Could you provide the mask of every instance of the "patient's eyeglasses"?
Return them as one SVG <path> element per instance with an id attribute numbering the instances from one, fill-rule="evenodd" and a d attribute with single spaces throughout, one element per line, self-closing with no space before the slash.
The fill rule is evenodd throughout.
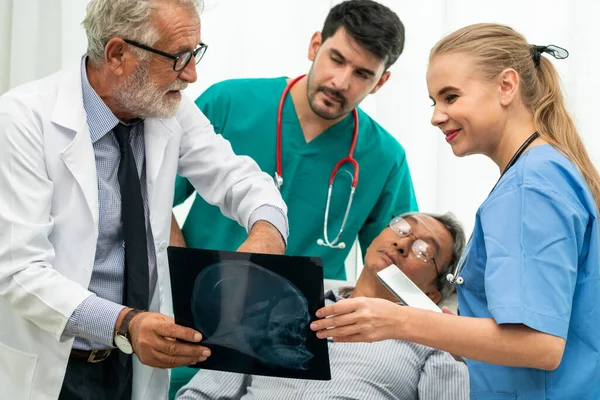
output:
<path id="1" fill-rule="evenodd" d="M 198 64 L 207 50 L 208 45 L 201 43 L 192 51 L 187 51 L 176 54 L 172 54 L 158 50 L 140 43 L 126 39 L 122 39 L 127 43 L 133 46 L 140 48 L 144 50 L 149 51 L 174 60 L 173 69 L 175 72 L 179 72 L 183 70 L 188 64 L 192 58 L 195 58 L 195 64 Z"/>
<path id="2" fill-rule="evenodd" d="M 409 223 L 403 217 L 394 217 L 389 224 L 390 229 L 399 236 L 403 238 L 412 236 L 414 240 L 412 244 L 411 249 L 416 258 L 425 263 L 432 262 L 436 271 L 436 276 L 439 276 L 440 272 L 439 271 L 433 255 L 434 253 L 432 248 L 429 244 L 415 236 Z"/>

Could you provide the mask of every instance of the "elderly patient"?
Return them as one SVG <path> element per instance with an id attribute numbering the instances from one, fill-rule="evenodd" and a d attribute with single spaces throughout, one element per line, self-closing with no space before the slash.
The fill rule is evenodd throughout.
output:
<path id="1" fill-rule="evenodd" d="M 270 377 L 204 370 L 200 370 L 188 385 L 182 388 L 177 395 L 177 399 L 270 399 L 277 400 L 293 398 L 300 394 L 304 400 L 341 399 L 407 399 L 456 400 L 469 398 L 469 385 L 466 365 L 457 361 L 449 354 L 424 346 L 399 340 L 388 340 L 375 343 L 351 343 L 329 342 L 329 353 L 332 377 L 331 381 L 320 381 Z M 355 288 L 345 288 L 326 294 L 326 305 L 331 304 L 346 297 L 376 297 L 398 301 L 377 279 L 376 273 L 394 263 L 426 294 L 437 304 L 452 291 L 444 276 L 455 265 L 464 247 L 464 234 L 459 223 L 449 214 L 438 216 L 419 213 L 413 213 L 393 218 L 390 223 L 371 244 L 366 253 L 365 264 Z"/>

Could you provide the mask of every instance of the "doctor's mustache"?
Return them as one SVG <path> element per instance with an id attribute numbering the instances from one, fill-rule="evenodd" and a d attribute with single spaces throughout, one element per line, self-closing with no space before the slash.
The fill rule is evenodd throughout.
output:
<path id="1" fill-rule="evenodd" d="M 331 97 L 339 101 L 342 109 L 345 106 L 346 102 L 346 100 L 344 96 L 338 91 L 329 88 L 324 86 L 320 86 L 317 88 L 317 92 L 322 92 Z"/>
<path id="2" fill-rule="evenodd" d="M 188 83 L 182 80 L 177 80 L 167 87 L 166 92 L 173 91 L 181 91 L 187 88 L 188 84 Z"/>

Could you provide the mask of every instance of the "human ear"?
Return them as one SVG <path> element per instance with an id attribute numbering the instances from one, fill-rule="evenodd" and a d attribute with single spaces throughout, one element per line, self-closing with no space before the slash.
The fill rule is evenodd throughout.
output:
<path id="1" fill-rule="evenodd" d="M 118 38 L 114 38 L 109 40 L 105 47 L 105 62 L 114 74 L 119 76 L 123 75 L 125 68 L 125 57 L 127 45 L 122 39 Z"/>
<path id="2" fill-rule="evenodd" d="M 371 91 L 370 94 L 373 94 L 377 92 L 388 80 L 391 74 L 390 71 L 387 71 L 383 73 L 383 74 L 376 85 Z"/>
<path id="3" fill-rule="evenodd" d="M 322 43 L 322 36 L 321 32 L 315 32 L 311 38 L 308 51 L 308 58 L 311 62 L 315 60 L 318 51 Z"/>
<path id="4" fill-rule="evenodd" d="M 520 79 L 518 74 L 515 70 L 511 68 L 506 68 L 499 76 L 499 90 L 500 102 L 502 106 L 506 107 L 510 105 L 518 94 L 520 83 Z"/>

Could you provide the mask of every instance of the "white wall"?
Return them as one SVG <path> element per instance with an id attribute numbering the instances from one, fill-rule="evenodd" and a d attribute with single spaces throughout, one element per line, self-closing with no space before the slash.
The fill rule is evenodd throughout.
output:
<path id="1" fill-rule="evenodd" d="M 362 107 L 386 127 L 406 148 L 421 209 L 434 212 L 453 211 L 470 232 L 476 210 L 499 175 L 495 166 L 487 159 L 475 156 L 462 159 L 454 157 L 439 131 L 429 125 L 432 110 L 426 89 L 425 76 L 429 49 L 445 34 L 464 25 L 477 22 L 497 22 L 510 25 L 523 33 L 531 43 L 559 45 L 569 50 L 570 58 L 554 62 L 563 79 L 566 99 L 594 162 L 600 167 L 600 136 L 596 132 L 596 110 L 599 104 L 600 80 L 597 70 L 600 60 L 597 42 L 600 37 L 600 0 L 513 0 L 493 1 L 471 0 L 426 0 L 420 1 L 380 0 L 398 13 L 406 27 L 407 40 L 404 53 L 392 68 L 392 77 L 381 91 L 364 102 Z M 199 80 L 186 90 L 194 98 L 213 82 L 232 77 L 295 76 L 307 71 L 310 65 L 306 57 L 309 39 L 313 32 L 320 29 L 329 8 L 339 1 L 320 0 L 206 0 L 202 18 L 202 40 L 210 45 L 208 51 L 198 68 Z M 77 59 L 85 50 L 85 36 L 80 24 L 85 12 L 86 1 L 81 0 L 0 0 L 0 93 L 16 84 L 48 74 Z"/>
<path id="2" fill-rule="evenodd" d="M 85 12 L 87 1 L 77 0 L 0 0 L 0 94 L 13 87 L 25 82 L 45 76 L 55 72 L 64 66 L 79 59 L 86 51 L 87 41 L 81 25 Z"/>

